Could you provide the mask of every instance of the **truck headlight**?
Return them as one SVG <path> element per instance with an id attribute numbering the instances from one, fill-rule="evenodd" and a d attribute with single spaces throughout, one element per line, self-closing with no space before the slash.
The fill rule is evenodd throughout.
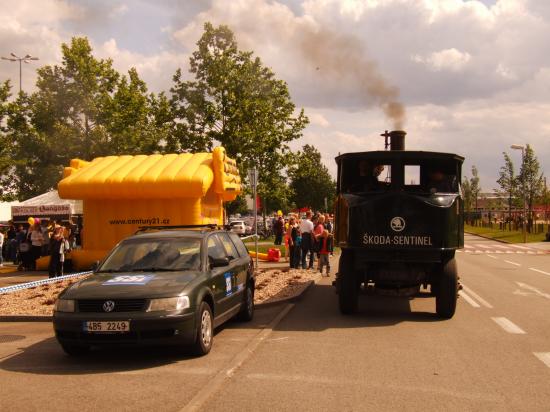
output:
<path id="1" fill-rule="evenodd" d="M 179 297 L 152 299 L 151 299 L 148 307 L 146 311 L 148 312 L 159 311 L 173 311 L 182 310 L 190 307 L 190 301 L 188 296 L 179 296 Z"/>
<path id="2" fill-rule="evenodd" d="M 54 311 L 63 312 L 75 312 L 75 300 L 63 299 L 59 299 L 55 302 Z"/>

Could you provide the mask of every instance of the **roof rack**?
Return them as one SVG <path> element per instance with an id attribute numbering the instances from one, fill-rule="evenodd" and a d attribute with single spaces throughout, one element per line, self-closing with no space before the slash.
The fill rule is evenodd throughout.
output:
<path id="1" fill-rule="evenodd" d="M 149 226 L 139 226 L 137 231 L 134 233 L 137 234 L 145 231 L 152 230 L 160 230 L 183 229 L 209 229 L 214 230 L 222 227 L 217 224 L 199 224 L 197 225 L 171 225 Z"/>

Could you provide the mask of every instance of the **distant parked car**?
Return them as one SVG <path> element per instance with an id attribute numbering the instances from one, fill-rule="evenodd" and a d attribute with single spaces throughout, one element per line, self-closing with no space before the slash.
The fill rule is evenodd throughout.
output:
<path id="1" fill-rule="evenodd" d="M 237 235 L 243 236 L 247 234 L 246 229 L 246 224 L 241 220 L 237 220 L 239 221 L 234 221 L 230 223 L 230 230 L 234 233 L 239 234 Z"/>

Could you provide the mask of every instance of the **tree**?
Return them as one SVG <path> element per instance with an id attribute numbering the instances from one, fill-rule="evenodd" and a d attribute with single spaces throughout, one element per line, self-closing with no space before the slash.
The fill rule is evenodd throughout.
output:
<path id="1" fill-rule="evenodd" d="M 287 198 L 288 194 L 284 172 L 291 158 L 288 142 L 299 138 L 308 121 L 302 110 L 295 116 L 295 106 L 292 102 L 285 82 L 277 79 L 272 71 L 264 66 L 259 58 L 254 58 L 252 52 L 240 51 L 232 31 L 226 26 L 215 27 L 206 22 L 202 36 L 197 44 L 198 48 L 190 59 L 190 71 L 196 79 L 184 82 L 180 69 L 175 74 L 171 100 L 175 116 L 173 138 L 168 142 L 168 146 L 182 151 L 209 150 L 216 141 L 225 147 L 229 156 L 236 158 L 242 176 L 246 180 L 247 170 L 255 166 L 259 174 L 258 192 L 265 210 L 271 210 Z"/>
<path id="2" fill-rule="evenodd" d="M 505 152 L 503 152 L 504 159 L 505 163 L 500 169 L 499 174 L 499 178 L 497 182 L 500 187 L 500 191 L 496 190 L 497 193 L 501 195 L 507 196 L 508 200 L 508 213 L 510 221 L 512 217 L 512 212 L 513 200 L 517 193 L 517 179 L 515 175 L 513 163 L 509 155 Z"/>
<path id="3" fill-rule="evenodd" d="M 476 214 L 478 210 L 478 201 L 479 195 L 481 191 L 481 188 L 479 183 L 480 181 L 477 168 L 474 164 L 471 169 L 472 173 L 472 177 L 470 179 L 470 187 L 471 193 L 475 206 Z"/>
<path id="4" fill-rule="evenodd" d="M 470 179 L 465 176 L 463 179 L 462 185 L 461 186 L 462 194 L 464 201 L 464 205 L 465 211 L 467 218 L 467 220 L 470 220 L 471 216 L 470 216 L 472 208 L 472 203 L 473 198 L 472 193 Z"/>
<path id="5" fill-rule="evenodd" d="M 336 191 L 336 185 L 327 168 L 321 161 L 321 154 L 316 148 L 310 145 L 305 145 L 298 154 L 296 164 L 289 169 L 289 176 L 291 180 L 290 187 L 295 195 L 291 198 L 299 208 L 309 206 L 317 210 L 325 210 L 325 197 L 328 204 L 332 204 Z"/>
<path id="6" fill-rule="evenodd" d="M 4 175 L 9 169 L 12 163 L 10 158 L 11 146 L 8 136 L 7 118 L 9 110 L 9 105 L 8 101 L 10 94 L 11 87 L 9 81 L 6 81 L 0 85 L 0 176 Z M 0 189 L 0 200 L 10 200 L 10 196 L 6 191 L 3 185 Z"/>
<path id="7" fill-rule="evenodd" d="M 10 107 L 7 124 L 14 158 L 19 159 L 2 178 L 3 182 L 11 184 L 8 191 L 24 199 L 54 188 L 60 179 L 63 168 L 73 158 L 91 159 L 103 155 L 148 153 L 162 151 L 172 126 L 171 107 L 164 95 L 148 95 L 146 85 L 139 77 L 135 69 L 131 69 L 127 76 L 119 74 L 112 66 L 112 60 L 96 59 L 92 54 L 91 46 L 86 38 L 73 38 L 70 44 L 62 44 L 62 64 L 38 68 L 37 91 L 31 95 L 21 93 Z"/>
<path id="8" fill-rule="evenodd" d="M 535 200 L 540 197 L 543 192 L 544 180 L 543 174 L 540 170 L 540 165 L 530 145 L 526 145 L 522 162 L 522 164 L 518 178 L 518 189 L 520 192 L 521 196 L 527 204 L 528 216 L 528 230 L 531 231 L 533 220 L 533 208 Z"/>

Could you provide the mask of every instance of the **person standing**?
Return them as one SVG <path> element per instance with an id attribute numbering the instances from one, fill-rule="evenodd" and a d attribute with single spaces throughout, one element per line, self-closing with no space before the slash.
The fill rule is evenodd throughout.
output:
<path id="1" fill-rule="evenodd" d="M 301 245 L 301 265 L 302 269 L 306 269 L 307 265 L 307 261 L 306 263 L 308 252 L 310 256 L 309 263 L 309 268 L 312 269 L 314 262 L 314 254 L 312 248 L 313 244 L 312 239 L 312 234 L 314 227 L 314 225 L 311 219 L 312 217 L 312 212 L 307 210 L 306 214 L 306 218 L 302 220 L 299 227 L 302 238 Z"/>
<path id="2" fill-rule="evenodd" d="M 49 277 L 51 278 L 62 275 L 63 273 L 64 256 L 66 249 L 66 241 L 63 235 L 63 227 L 58 227 L 54 229 L 54 232 L 50 240 L 50 248 L 49 250 L 50 254 L 49 273 Z"/>
<path id="3" fill-rule="evenodd" d="M 281 245 L 284 231 L 284 221 L 282 216 L 279 216 L 275 222 L 273 226 L 274 231 L 275 235 L 275 240 L 274 244 L 277 245 Z"/>
<path id="4" fill-rule="evenodd" d="M 31 254 L 32 259 L 31 262 L 31 270 L 36 270 L 36 260 L 40 257 L 42 252 L 43 238 L 42 232 L 40 224 L 36 223 L 34 226 L 30 236 L 31 244 L 32 245 Z"/>
<path id="5" fill-rule="evenodd" d="M 289 248 L 290 260 L 290 268 L 298 268 L 299 264 L 299 253 L 300 249 L 299 240 L 299 230 L 294 217 L 292 216 L 289 220 L 289 226 L 287 232 Z"/>
<path id="6" fill-rule="evenodd" d="M 325 229 L 319 239 L 320 244 L 319 259 L 318 267 L 320 272 L 323 276 L 323 268 L 326 264 L 326 271 L 327 277 L 330 276 L 330 260 L 329 256 L 333 251 L 333 238 L 329 231 Z"/>

